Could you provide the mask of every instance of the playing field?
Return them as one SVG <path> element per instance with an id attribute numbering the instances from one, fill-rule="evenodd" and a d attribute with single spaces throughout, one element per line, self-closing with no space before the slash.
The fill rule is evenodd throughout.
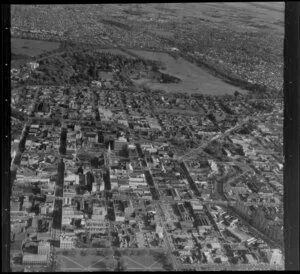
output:
<path id="1" fill-rule="evenodd" d="M 159 61 L 163 62 L 166 68 L 163 72 L 174 76 L 182 80 L 178 83 L 162 83 L 154 82 L 149 79 L 138 79 L 137 83 L 148 87 L 152 89 L 159 89 L 164 90 L 168 92 L 177 92 L 196 93 L 214 95 L 234 94 L 236 90 L 242 93 L 246 93 L 247 91 L 224 82 L 220 79 L 214 76 L 196 65 L 191 63 L 180 57 L 176 59 L 166 53 L 148 51 L 136 50 L 129 50 L 139 56 L 146 59 Z"/>
<path id="2" fill-rule="evenodd" d="M 162 271 L 164 270 L 162 261 L 161 260 L 148 255 L 142 255 L 140 256 L 124 256 L 123 258 L 125 262 L 126 268 L 129 271 Z"/>
<path id="3" fill-rule="evenodd" d="M 68 272 L 72 272 L 74 271 L 78 272 L 93 271 L 103 271 L 112 270 L 114 266 L 114 263 L 112 258 L 105 257 L 97 255 L 95 252 L 89 252 L 89 251 L 84 255 L 80 254 L 82 253 L 78 251 L 72 251 L 67 254 L 63 255 L 65 254 L 62 252 L 57 253 L 57 258 L 59 266 L 60 271 Z"/>
<path id="4" fill-rule="evenodd" d="M 39 40 L 25 39 L 16 38 L 12 38 L 11 41 L 11 50 L 12 54 L 19 55 L 24 55 L 30 57 L 38 56 L 39 55 L 46 52 L 52 51 L 58 49 L 60 44 L 56 42 L 52 42 Z"/>
<path id="5" fill-rule="evenodd" d="M 71 250 L 67 252 L 60 250 L 56 253 L 59 269 L 59 271 L 68 272 L 85 272 L 112 271 L 116 268 L 118 259 L 111 254 L 106 253 L 105 251 L 98 255 L 96 251 L 91 249 L 92 250 L 87 250 L 84 255 L 81 250 Z M 166 259 L 163 252 L 158 250 L 156 251 L 135 250 L 131 250 L 133 254 L 124 255 L 124 252 L 121 251 L 121 254 L 119 258 L 123 261 L 126 271 L 163 271 L 167 269 L 165 269 Z"/>

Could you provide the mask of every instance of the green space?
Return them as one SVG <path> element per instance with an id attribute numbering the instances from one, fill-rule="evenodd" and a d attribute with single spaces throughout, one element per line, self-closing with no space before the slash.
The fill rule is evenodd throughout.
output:
<path id="1" fill-rule="evenodd" d="M 162 261 L 161 259 L 157 260 L 156 258 L 150 256 L 144 255 L 140 255 L 142 256 L 133 256 L 127 257 L 129 256 L 124 256 L 123 258 L 125 262 L 126 267 L 128 271 L 160 271 L 164 270 Z"/>
<path id="2" fill-rule="evenodd" d="M 12 59 L 14 59 L 14 56 L 29 57 L 34 57 L 44 53 L 49 52 L 55 50 L 59 48 L 60 43 L 40 40 L 25 39 L 17 38 L 12 38 L 11 41 L 11 47 Z"/>
<path id="3" fill-rule="evenodd" d="M 148 68 L 160 68 L 160 63 L 156 61 L 147 61 L 130 58 L 127 58 L 123 53 L 119 54 L 113 54 L 110 52 L 104 51 L 100 52 L 90 48 L 83 49 L 75 46 L 71 46 L 64 52 L 46 57 L 39 61 L 39 67 L 35 72 L 31 74 L 27 82 L 32 85 L 41 84 L 53 84 L 51 85 L 60 84 L 87 84 L 94 80 L 107 80 L 107 73 L 108 71 L 113 78 L 111 79 L 119 78 L 123 80 L 124 82 L 129 81 L 127 74 L 130 69 L 134 71 L 143 70 L 148 70 Z M 120 72 L 116 73 L 112 72 L 112 68 L 116 69 Z"/>
<path id="4" fill-rule="evenodd" d="M 113 258 L 109 256 L 109 252 L 98 251 L 94 249 L 92 250 L 85 250 L 60 250 L 57 254 L 57 258 L 60 271 L 72 272 L 75 271 L 102 271 L 113 270 L 115 265 Z"/>
<path id="5" fill-rule="evenodd" d="M 166 254 L 163 250 L 156 250 L 138 249 L 133 250 L 123 250 L 125 251 L 120 250 L 115 252 L 115 256 L 119 261 L 122 267 L 126 271 L 167 271 L 173 270 L 170 255 Z"/>
<path id="6" fill-rule="evenodd" d="M 113 48 L 104 48 L 102 49 L 97 49 L 94 51 L 98 52 L 102 52 L 100 53 L 105 52 L 110 53 L 116 55 L 122 55 L 128 58 L 132 58 L 132 56 L 119 49 Z"/>
<path id="7" fill-rule="evenodd" d="M 211 70 L 233 78 L 238 77 L 247 82 L 277 90 L 282 90 L 284 19 L 284 2 L 275 3 L 166 3 L 111 5 L 78 5 L 74 6 L 54 5 L 49 6 L 41 5 L 12 5 L 12 36 L 21 37 L 70 41 L 77 43 L 84 43 L 102 47 L 117 46 L 124 48 L 154 49 L 163 51 L 176 46 L 184 57 L 190 57 L 193 61 L 207 64 Z M 36 32 L 28 32 L 32 29 Z"/>
<path id="8" fill-rule="evenodd" d="M 224 82 L 220 79 L 216 77 L 199 67 L 191 63 L 180 57 L 175 59 L 170 55 L 166 53 L 148 51 L 134 50 L 129 50 L 144 59 L 149 60 L 161 61 L 166 68 L 161 72 L 166 73 L 181 79 L 180 83 L 159 83 L 152 81 L 149 79 L 139 79 L 136 83 L 147 87 L 151 89 L 155 89 L 162 90 L 169 92 L 185 92 L 190 94 L 195 93 L 215 95 L 233 94 L 236 90 L 242 93 L 246 93 L 246 90 L 236 87 Z"/>
<path id="9" fill-rule="evenodd" d="M 60 250 L 56 253 L 60 271 L 70 272 L 77 271 L 106 271 L 120 269 L 127 271 L 159 271 L 170 270 L 172 269 L 170 257 L 160 250 L 156 251 L 144 250 L 132 250 L 116 251 L 113 258 L 112 251 L 90 249 L 84 250 Z"/>

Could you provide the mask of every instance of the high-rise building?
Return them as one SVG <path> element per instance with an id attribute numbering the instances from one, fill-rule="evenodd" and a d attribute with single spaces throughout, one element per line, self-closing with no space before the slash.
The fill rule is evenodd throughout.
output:
<path id="1" fill-rule="evenodd" d="M 92 219 L 105 220 L 105 216 L 107 215 L 107 209 L 106 205 L 104 201 L 103 201 L 100 203 L 94 204 L 93 206 L 93 210 Z"/>
<path id="2" fill-rule="evenodd" d="M 127 144 L 127 139 L 124 137 L 119 137 L 116 141 L 115 139 L 114 146 L 114 150 L 117 154 L 118 153 L 124 149 L 124 148 Z"/>

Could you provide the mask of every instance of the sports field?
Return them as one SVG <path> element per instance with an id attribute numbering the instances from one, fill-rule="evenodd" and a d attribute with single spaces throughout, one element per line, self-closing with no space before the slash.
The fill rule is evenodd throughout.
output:
<path id="1" fill-rule="evenodd" d="M 58 49 L 60 44 L 56 42 L 52 42 L 39 40 L 26 39 L 16 38 L 12 38 L 11 41 L 11 50 L 12 54 L 18 55 L 22 55 L 30 57 L 34 57 L 46 52 L 52 51 Z"/>
<path id="2" fill-rule="evenodd" d="M 127 271 L 162 271 L 164 270 L 163 266 L 162 259 L 157 259 L 151 256 L 146 255 L 143 255 L 139 256 L 125 256 L 123 257 L 126 267 Z"/>
<path id="3" fill-rule="evenodd" d="M 59 269 L 59 271 L 66 272 L 83 272 L 114 271 L 117 265 L 118 258 L 113 256 L 114 255 L 103 250 L 101 253 L 97 253 L 97 251 L 92 249 L 88 250 L 88 248 L 84 254 L 81 250 L 71 250 L 67 251 L 60 250 L 56 252 Z M 166 257 L 162 251 L 139 250 L 131 250 L 131 254 L 124 255 L 128 252 L 126 251 L 120 251 L 120 255 L 119 259 L 123 262 L 123 265 L 126 271 L 165 271 L 168 264 Z"/>
<path id="4" fill-rule="evenodd" d="M 72 250 L 67 254 L 61 251 L 57 253 L 57 258 L 60 271 L 67 272 L 74 272 L 72 271 L 81 272 L 107 271 L 113 270 L 114 266 L 114 261 L 112 257 L 96 255 L 98 254 L 94 251 L 87 251 L 84 255 L 78 250 Z"/>

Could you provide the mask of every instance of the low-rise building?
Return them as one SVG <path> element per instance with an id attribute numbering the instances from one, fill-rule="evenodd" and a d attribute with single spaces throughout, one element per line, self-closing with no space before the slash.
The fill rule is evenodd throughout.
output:
<path id="1" fill-rule="evenodd" d="M 50 253 L 51 248 L 50 243 L 50 242 L 41 241 L 40 243 L 39 241 L 38 248 L 38 254 L 41 255 L 49 255 Z"/>
<path id="2" fill-rule="evenodd" d="M 44 265 L 48 263 L 48 257 L 47 255 L 31 254 L 26 254 L 24 255 L 23 256 L 23 264 L 27 265 L 30 264 L 39 264 Z"/>
<path id="3" fill-rule="evenodd" d="M 61 235 L 60 238 L 60 248 L 65 249 L 71 249 L 75 247 L 74 238 L 71 236 Z"/>

